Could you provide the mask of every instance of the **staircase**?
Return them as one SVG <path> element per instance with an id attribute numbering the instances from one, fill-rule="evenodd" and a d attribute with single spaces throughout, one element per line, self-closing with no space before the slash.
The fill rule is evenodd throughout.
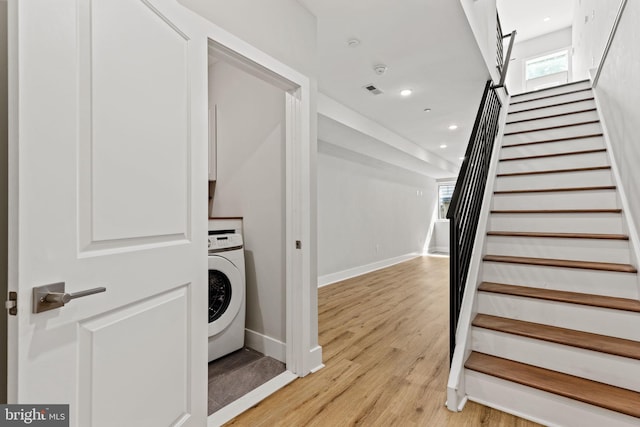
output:
<path id="1" fill-rule="evenodd" d="M 486 244 L 475 302 L 476 312 L 470 331 L 470 354 L 465 362 L 464 386 L 469 399 L 548 425 L 575 426 L 640 426 L 640 308 L 638 278 L 634 255 L 626 231 L 625 221 L 590 84 L 585 81 L 511 97 L 487 229 Z"/>

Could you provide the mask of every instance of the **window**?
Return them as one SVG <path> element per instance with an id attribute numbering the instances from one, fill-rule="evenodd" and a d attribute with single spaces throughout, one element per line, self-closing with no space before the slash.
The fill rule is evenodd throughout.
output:
<path id="1" fill-rule="evenodd" d="M 561 51 L 531 59 L 526 61 L 526 80 L 531 80 L 553 74 L 564 72 L 568 72 L 569 67 L 568 62 L 568 50 Z"/>
<path id="2" fill-rule="evenodd" d="M 449 208 L 450 203 L 455 187 L 455 181 L 450 183 L 440 184 L 438 194 L 439 192 L 439 198 L 438 202 L 439 210 L 439 219 L 446 219 L 447 212 Z"/>

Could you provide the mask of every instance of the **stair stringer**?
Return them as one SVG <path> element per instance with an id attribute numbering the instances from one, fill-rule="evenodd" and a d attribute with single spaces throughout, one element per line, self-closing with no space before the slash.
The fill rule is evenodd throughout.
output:
<path id="1" fill-rule="evenodd" d="M 636 225 L 630 217 L 630 205 L 623 183 L 615 154 L 616 152 L 613 148 L 612 143 L 604 117 L 601 113 L 602 109 L 599 94 L 597 90 L 597 85 L 592 90 L 602 130 L 604 142 L 611 167 L 611 172 L 617 187 L 617 192 L 622 210 L 623 221 L 623 225 L 629 237 L 629 246 L 631 254 L 631 260 L 634 265 L 640 267 L 640 239 Z M 640 276 L 639 274 L 636 283 L 638 295 L 640 296 Z"/>
<path id="2" fill-rule="evenodd" d="M 482 259 L 485 253 L 487 233 L 494 189 L 496 184 L 499 155 L 502 146 L 510 101 L 510 96 L 501 97 L 502 106 L 498 123 L 498 133 L 494 142 L 480 214 L 470 263 L 456 333 L 456 345 L 451 364 L 447 388 L 447 408 L 453 412 L 457 412 L 462 410 L 467 400 L 464 377 L 465 373 L 464 363 L 471 352 L 471 321 L 477 313 L 476 304 L 477 289 L 482 275 Z"/>

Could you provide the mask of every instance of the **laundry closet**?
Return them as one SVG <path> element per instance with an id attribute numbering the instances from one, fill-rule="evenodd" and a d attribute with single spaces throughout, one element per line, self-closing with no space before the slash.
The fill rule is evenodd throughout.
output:
<path id="1" fill-rule="evenodd" d="M 286 265 L 284 240 L 286 219 L 285 214 L 285 91 L 261 79 L 236 62 L 211 54 L 208 63 L 209 95 L 209 299 L 210 311 L 209 336 L 209 398 L 209 415 L 285 370 L 286 356 Z M 222 271 L 228 260 L 243 277 L 239 276 L 230 267 L 230 274 Z M 237 283 L 242 283 L 245 288 L 239 292 Z M 244 290 L 244 300 L 238 297 Z"/>

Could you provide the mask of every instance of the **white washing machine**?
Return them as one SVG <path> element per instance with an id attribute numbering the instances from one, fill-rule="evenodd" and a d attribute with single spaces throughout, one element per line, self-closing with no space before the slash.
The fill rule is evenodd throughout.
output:
<path id="1" fill-rule="evenodd" d="M 208 360 L 211 361 L 242 348 L 244 344 L 246 301 L 245 261 L 242 235 L 233 229 L 214 229 L 210 227 L 208 239 L 208 296 L 209 300 L 208 349 Z"/>

